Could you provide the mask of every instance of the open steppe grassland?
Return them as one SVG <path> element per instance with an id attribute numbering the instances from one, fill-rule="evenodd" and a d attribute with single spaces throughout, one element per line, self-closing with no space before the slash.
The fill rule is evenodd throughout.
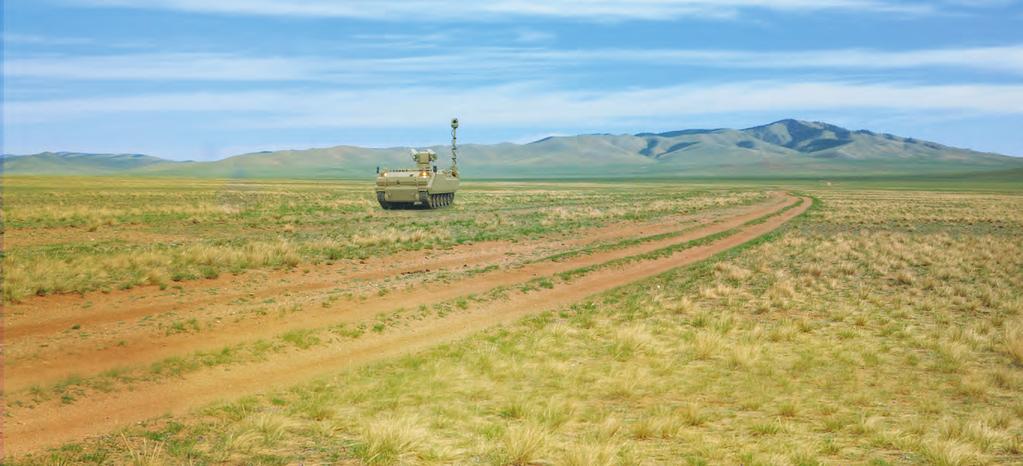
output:
<path id="1" fill-rule="evenodd" d="M 207 278 L 259 268 L 285 268 L 386 255 L 401 251 L 447 248 L 452 245 L 491 240 L 522 240 L 540 235 L 567 234 L 582 228 L 626 221 L 636 222 L 664 216 L 753 203 L 766 198 L 762 190 L 680 189 L 670 184 L 510 183 L 467 184 L 458 194 L 455 206 L 437 211 L 382 211 L 375 201 L 370 183 L 347 182 L 219 181 L 181 179 L 5 177 L 4 182 L 4 301 L 13 302 L 35 295 L 122 289 L 151 284 L 164 289 L 182 281 Z"/>
<path id="2" fill-rule="evenodd" d="M 408 463 L 587 464 L 1017 464 L 1023 461 L 1023 198 L 1016 194 L 842 190 L 814 190 L 814 208 L 769 236 L 706 261 L 608 292 L 572 306 L 481 333 L 461 341 L 282 391 L 213 406 L 189 418 L 161 419 L 114 434 L 19 460 L 24 463 L 269 464 L 336 462 L 380 464 Z M 603 218 L 594 212 L 644 215 L 643 205 L 664 201 L 664 193 L 693 194 L 676 188 L 609 185 L 560 190 L 555 186 L 478 185 L 481 192 L 453 211 L 432 213 L 429 222 L 406 212 L 408 225 L 430 233 L 442 222 L 449 235 L 429 240 L 438 246 L 459 240 L 489 218 L 517 219 L 516 226 L 498 225 L 493 235 L 528 235 L 529 231 Z M 296 215 L 292 207 L 274 207 L 251 215 L 268 225 L 225 222 L 222 226 L 253 241 L 271 241 L 315 229 L 303 221 L 330 217 L 324 206 Z M 304 202 L 326 206 L 345 198 L 362 205 L 350 215 L 362 222 L 383 222 L 354 185 L 335 199 L 314 190 Z M 368 247 L 373 254 L 408 247 L 399 242 Z M 300 260 L 324 259 L 311 248 L 295 247 Z M 300 188 L 259 188 L 286 198 Z M 540 205 L 554 201 L 570 205 L 561 212 Z M 177 218 L 184 229 L 192 226 L 191 214 Z M 109 227 L 129 228 L 127 220 Z"/>

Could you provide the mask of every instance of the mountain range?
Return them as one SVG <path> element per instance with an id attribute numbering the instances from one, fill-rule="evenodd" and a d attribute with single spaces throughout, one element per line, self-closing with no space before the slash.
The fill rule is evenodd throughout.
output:
<path id="1" fill-rule="evenodd" d="M 936 143 L 863 130 L 853 131 L 826 123 L 788 119 L 745 129 L 695 129 L 656 133 L 553 136 L 525 144 L 467 144 L 459 146 L 459 169 L 468 178 L 619 177 L 720 177 L 907 176 L 999 171 L 1023 168 L 1023 158 L 950 147 Z M 172 161 L 140 154 L 92 154 L 61 152 L 3 156 L 3 169 L 6 174 L 41 175 L 119 175 L 236 178 L 363 178 L 374 175 L 376 166 L 398 168 L 411 166 L 407 148 L 366 148 L 351 146 L 248 153 L 210 162 Z M 440 167 L 448 166 L 449 146 L 432 146 L 440 156 Z"/>

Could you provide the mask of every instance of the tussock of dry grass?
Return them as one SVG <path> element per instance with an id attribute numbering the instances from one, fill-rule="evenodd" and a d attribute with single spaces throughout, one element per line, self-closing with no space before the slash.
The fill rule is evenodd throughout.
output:
<path id="1" fill-rule="evenodd" d="M 353 449 L 356 457 L 368 464 L 393 464 L 411 460 L 424 445 L 425 432 L 419 421 L 413 418 L 400 418 L 398 419 L 383 419 L 372 422 L 364 428 L 360 436 L 360 440 Z"/>
<path id="2" fill-rule="evenodd" d="M 1023 320 L 1019 320 L 1007 324 L 1004 333 L 1004 350 L 1010 357 L 1016 365 L 1023 366 Z"/>
<path id="3" fill-rule="evenodd" d="M 494 458 L 499 464 L 516 465 L 529 465 L 543 462 L 543 457 L 548 441 L 548 433 L 538 426 L 526 425 L 524 426 L 512 426 L 506 430 L 500 440 L 498 449 L 494 453 Z"/>
<path id="4" fill-rule="evenodd" d="M 166 464 L 163 448 L 163 443 L 144 438 L 134 442 L 123 435 L 121 437 L 123 447 L 127 451 L 130 464 L 137 466 L 161 466 Z"/>

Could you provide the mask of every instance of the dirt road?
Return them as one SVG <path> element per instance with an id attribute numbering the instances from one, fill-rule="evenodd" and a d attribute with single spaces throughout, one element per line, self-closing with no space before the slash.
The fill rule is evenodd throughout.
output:
<path id="1" fill-rule="evenodd" d="M 729 229 L 765 214 L 792 200 L 777 197 L 766 203 L 733 210 L 726 217 L 689 219 L 680 224 L 640 227 L 633 225 L 602 238 L 625 239 L 649 232 L 656 234 L 703 225 L 681 235 L 555 262 L 543 261 L 480 273 L 444 283 L 420 283 L 383 296 L 340 298 L 324 307 L 324 292 L 370 275 L 386 278 L 410 269 L 429 267 L 433 270 L 444 270 L 445 265 L 460 269 L 471 263 L 499 264 L 510 250 L 493 248 L 488 251 L 453 251 L 426 266 L 421 259 L 391 268 L 382 259 L 362 270 L 345 274 L 302 274 L 290 279 L 244 280 L 213 285 L 216 294 L 192 293 L 193 302 L 180 303 L 181 297 L 174 297 L 175 304 L 156 303 L 142 295 L 128 298 L 98 294 L 86 298 L 100 311 L 84 312 L 72 305 L 35 310 L 12 316 L 7 326 L 6 369 L 8 390 L 19 390 L 38 385 L 53 384 L 69 377 L 87 376 L 121 367 L 152 363 L 160 359 L 202 350 L 213 350 L 245 341 L 272 337 L 288 331 L 357 322 L 395 309 L 448 300 L 526 281 L 538 277 L 651 251 Z M 169 333 L 145 320 L 130 323 L 127 319 L 146 319 L 167 311 L 170 305 L 178 306 L 172 320 L 180 322 L 193 318 L 202 320 L 201 331 Z M 239 298 L 258 303 L 271 296 L 278 308 L 303 310 L 285 314 L 252 312 L 239 316 Z M 557 249 L 541 248 L 538 244 L 510 246 L 521 256 L 528 251 L 554 251 L 581 245 L 577 242 L 558 241 Z M 82 338 L 80 331 L 68 331 L 73 325 L 90 333 Z"/>
<path id="2" fill-rule="evenodd" d="M 510 293 L 507 298 L 470 304 L 462 311 L 417 321 L 413 324 L 272 356 L 266 361 L 201 370 L 179 378 L 152 381 L 107 393 L 93 393 L 68 405 L 53 401 L 28 408 L 8 405 L 9 415 L 5 428 L 7 453 L 15 455 L 110 431 L 131 423 L 165 414 L 180 415 L 211 402 L 284 387 L 360 364 L 414 351 L 531 314 L 561 307 L 601 292 L 701 260 L 764 235 L 808 209 L 809 198 L 790 210 L 780 211 L 801 201 L 791 196 L 779 196 L 766 203 L 728 212 L 724 218 L 702 217 L 636 229 L 634 225 L 619 232 L 607 228 L 606 240 L 675 232 L 669 236 L 553 261 L 514 263 L 488 271 L 398 289 L 383 296 L 343 299 L 321 305 L 322 290 L 334 288 L 329 285 L 308 286 L 316 280 L 282 283 L 274 292 L 291 294 L 289 303 L 319 304 L 286 316 L 252 316 L 193 334 L 154 335 L 150 330 L 101 317 L 89 324 L 104 329 L 121 344 L 99 348 L 95 340 L 67 339 L 16 360 L 7 367 L 7 395 L 33 385 L 50 383 L 72 374 L 88 375 L 119 367 L 148 364 L 163 357 L 273 336 L 289 330 L 323 328 L 341 323 L 364 321 L 382 313 L 426 303 L 438 303 L 584 267 L 599 266 L 596 270 L 551 287 Z M 65 315 L 58 310 L 47 316 L 16 318 L 13 327 L 21 332 L 15 341 L 27 346 L 66 326 Z M 454 267 L 476 258 L 481 265 L 504 259 L 503 251 L 449 251 L 448 262 L 427 262 L 429 268 Z M 168 303 L 139 302 L 122 297 L 110 297 L 110 313 L 135 317 L 153 315 L 155 306 Z M 639 259 L 621 265 L 607 264 L 617 259 L 633 257 L 724 232 L 726 236 L 654 259 Z M 226 316 L 233 297 L 253 292 L 238 286 L 217 296 L 197 312 Z M 384 269 L 368 263 L 365 269 L 350 273 L 378 274 L 382 280 Z M 532 252 L 543 253 L 550 249 L 537 241 Z M 776 212 L 782 212 L 756 224 L 748 222 Z M 572 246 L 594 243 L 579 239 Z"/>

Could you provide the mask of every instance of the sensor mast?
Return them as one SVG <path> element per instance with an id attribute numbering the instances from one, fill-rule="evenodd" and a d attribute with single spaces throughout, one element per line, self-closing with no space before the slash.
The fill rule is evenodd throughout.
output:
<path id="1" fill-rule="evenodd" d="M 458 177 L 457 158 L 457 150 L 456 141 L 457 143 L 456 132 L 459 124 L 457 118 L 453 118 L 451 121 L 451 128 L 452 144 L 451 148 L 452 158 L 452 163 L 451 172 L 454 176 Z"/>

